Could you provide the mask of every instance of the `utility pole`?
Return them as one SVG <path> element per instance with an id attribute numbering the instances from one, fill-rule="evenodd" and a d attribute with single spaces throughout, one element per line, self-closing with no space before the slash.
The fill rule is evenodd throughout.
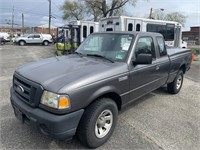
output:
<path id="1" fill-rule="evenodd" d="M 152 19 L 152 11 L 153 9 L 151 7 L 150 12 L 149 19 Z"/>
<path id="2" fill-rule="evenodd" d="M 24 32 L 24 14 L 22 12 L 22 35 Z"/>
<path id="3" fill-rule="evenodd" d="M 47 0 L 49 1 L 49 34 L 51 34 L 51 0 Z"/>
<path id="4" fill-rule="evenodd" d="M 14 7 L 13 5 L 12 14 L 12 24 L 11 22 L 12 28 L 12 35 L 13 33 L 14 21 Z"/>

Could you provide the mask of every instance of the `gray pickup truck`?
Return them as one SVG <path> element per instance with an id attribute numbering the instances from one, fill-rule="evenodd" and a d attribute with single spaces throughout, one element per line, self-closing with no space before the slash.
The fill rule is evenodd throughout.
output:
<path id="1" fill-rule="evenodd" d="M 15 72 L 13 78 L 13 85 L 11 88 L 11 101 L 16 117 L 26 124 L 32 127 L 42 133 L 61 140 L 72 138 L 76 134 L 82 143 L 92 148 L 100 146 L 108 140 L 113 132 L 116 125 L 118 112 L 124 107 L 137 99 L 166 84 L 169 92 L 175 94 L 179 92 L 182 86 L 184 73 L 190 68 L 192 59 L 190 50 L 186 49 L 166 49 L 162 35 L 158 33 L 132 32 L 98 32 L 90 35 L 79 47 L 74 54 L 58 57 L 54 57 L 31 63 L 18 68 Z"/>

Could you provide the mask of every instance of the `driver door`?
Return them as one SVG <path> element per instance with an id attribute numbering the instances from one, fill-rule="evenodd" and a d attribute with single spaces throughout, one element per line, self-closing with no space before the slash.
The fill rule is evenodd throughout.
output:
<path id="1" fill-rule="evenodd" d="M 152 59 L 153 57 L 152 64 L 136 64 L 131 66 L 130 77 L 130 89 L 131 93 L 130 94 L 131 100 L 134 100 L 157 88 L 159 86 L 156 84 L 157 80 L 157 70 L 156 66 L 157 63 L 155 49 L 154 43 L 152 37 L 140 37 L 137 42 L 136 47 L 134 53 L 133 60 L 136 59 L 137 55 L 142 53 L 143 54 L 152 54 Z"/>

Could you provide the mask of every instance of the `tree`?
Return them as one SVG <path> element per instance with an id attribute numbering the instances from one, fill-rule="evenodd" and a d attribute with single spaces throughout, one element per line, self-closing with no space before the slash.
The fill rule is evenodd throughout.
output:
<path id="1" fill-rule="evenodd" d="M 121 11 L 118 10 L 127 4 L 131 4 L 129 5 L 135 6 L 135 5 L 137 1 L 138 0 L 109 0 L 111 1 L 107 0 L 85 0 L 85 3 L 91 7 L 93 7 L 93 8 L 98 10 L 101 11 L 102 15 L 102 17 L 112 16 L 116 13 Z"/>
<path id="2" fill-rule="evenodd" d="M 65 0 L 64 4 L 61 8 L 61 9 L 63 12 L 63 17 L 61 17 L 65 20 L 70 19 L 82 20 L 84 18 L 85 12 L 85 7 L 82 3 L 78 3 L 77 1 L 70 2 L 69 0 Z"/>
<path id="3" fill-rule="evenodd" d="M 166 20 L 179 22 L 181 25 L 182 23 L 183 27 L 186 21 L 187 16 L 185 16 L 182 14 L 178 12 L 173 12 L 168 14 L 167 14 L 165 18 Z"/>
<path id="4" fill-rule="evenodd" d="M 166 14 L 162 11 L 160 10 L 156 10 L 152 13 L 152 17 L 153 19 L 162 20 L 174 21 L 178 22 L 184 26 L 184 25 L 186 21 L 187 16 L 184 15 L 178 12 L 174 12 Z"/>

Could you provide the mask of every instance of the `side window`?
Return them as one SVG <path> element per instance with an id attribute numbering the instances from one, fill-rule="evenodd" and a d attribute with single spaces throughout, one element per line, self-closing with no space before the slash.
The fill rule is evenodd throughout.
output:
<path id="1" fill-rule="evenodd" d="M 34 38 L 40 38 L 40 35 L 34 35 Z"/>
<path id="2" fill-rule="evenodd" d="M 167 53 L 165 47 L 165 43 L 162 37 L 156 37 L 157 42 L 160 55 L 161 56 L 165 56 Z"/>
<path id="3" fill-rule="evenodd" d="M 133 25 L 134 24 L 130 23 L 128 25 L 128 31 L 133 31 Z"/>
<path id="4" fill-rule="evenodd" d="M 140 31 L 140 24 L 137 24 L 136 27 L 136 31 Z"/>
<path id="5" fill-rule="evenodd" d="M 83 37 L 86 38 L 87 36 L 87 26 L 83 26 Z"/>
<path id="6" fill-rule="evenodd" d="M 34 35 L 29 35 L 28 38 L 34 38 Z"/>
<path id="7" fill-rule="evenodd" d="M 152 58 L 156 58 L 155 49 L 154 45 L 153 40 L 151 37 L 141 37 L 137 42 L 136 48 L 135 50 L 136 58 L 138 54 L 152 54 Z"/>
<path id="8" fill-rule="evenodd" d="M 94 27 L 92 26 L 90 26 L 90 34 L 94 32 Z"/>

